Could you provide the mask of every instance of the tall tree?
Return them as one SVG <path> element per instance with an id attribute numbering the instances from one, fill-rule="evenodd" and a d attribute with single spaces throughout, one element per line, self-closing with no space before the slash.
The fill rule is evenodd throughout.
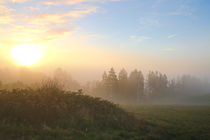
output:
<path id="1" fill-rule="evenodd" d="M 157 72 L 150 71 L 147 78 L 147 83 L 148 93 L 150 96 L 151 97 L 159 97 L 165 94 L 166 92 L 167 94 L 168 84 L 168 80 L 166 75 L 156 71 Z"/>
<path id="2" fill-rule="evenodd" d="M 143 100 L 144 92 L 144 77 L 142 72 L 141 71 L 137 72 L 139 73 L 138 83 L 138 87 L 137 91 L 138 95 L 137 94 L 138 98 L 137 96 L 138 101 L 141 100 Z"/>
<path id="3" fill-rule="evenodd" d="M 106 71 L 105 71 L 102 76 L 102 83 L 106 88 L 107 84 L 107 81 L 108 77 Z"/>
<path id="4" fill-rule="evenodd" d="M 144 77 L 141 71 L 139 71 L 135 69 L 135 70 L 130 73 L 129 78 L 129 85 L 130 97 L 132 100 L 136 100 L 137 102 L 143 97 L 144 89 Z"/>
<path id="5" fill-rule="evenodd" d="M 120 98 L 120 100 L 124 100 L 127 99 L 126 96 L 128 92 L 128 77 L 127 73 L 125 69 L 122 69 L 119 73 L 118 77 L 119 81 L 118 80 L 119 90 L 119 94 L 118 98 Z"/>
<path id="6" fill-rule="evenodd" d="M 125 69 L 122 69 L 119 73 L 118 77 L 119 81 L 123 81 L 123 82 L 128 80 L 128 78 L 127 73 Z"/>
<path id="7" fill-rule="evenodd" d="M 107 85 L 109 90 L 108 93 L 109 91 L 108 95 L 109 93 L 108 97 L 109 95 L 112 99 L 112 97 L 116 97 L 116 94 L 118 90 L 118 81 L 117 76 L 113 68 L 111 68 L 108 75 L 107 80 Z"/>
<path id="8" fill-rule="evenodd" d="M 107 71 L 105 71 L 102 76 L 102 81 L 100 85 L 101 86 L 100 89 L 100 93 L 103 95 L 101 96 L 106 96 L 109 90 L 108 76 L 106 72 Z"/>

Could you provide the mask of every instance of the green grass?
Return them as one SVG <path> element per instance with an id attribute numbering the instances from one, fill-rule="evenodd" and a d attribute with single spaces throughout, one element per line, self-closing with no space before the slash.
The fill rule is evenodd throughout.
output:
<path id="1" fill-rule="evenodd" d="M 139 106 L 121 106 L 126 110 L 134 113 L 136 117 L 141 118 L 143 118 L 149 122 L 152 126 L 151 131 L 151 135 L 156 135 L 161 139 L 179 139 L 177 140 L 194 139 L 199 140 L 206 139 L 206 140 L 210 139 L 210 106 L 194 106 L 172 105 L 141 105 Z M 158 128 L 153 131 L 152 133 L 153 128 Z M 155 131 L 159 131 L 160 132 L 155 132 Z"/>
<path id="2" fill-rule="evenodd" d="M 38 89 L 28 89 L 8 91 L 0 91 L 0 139 L 5 140 L 139 140 L 143 139 L 144 140 L 172 139 L 176 140 L 187 139 L 191 140 L 195 139 L 202 140 L 206 140 L 210 139 L 210 106 L 188 106 L 166 105 L 151 105 L 129 106 L 119 106 L 108 101 L 84 95 L 79 92 L 66 92 L 54 87 L 46 87 Z"/>
<path id="3" fill-rule="evenodd" d="M 38 140 L 69 140 L 73 139 L 103 140 L 112 140 L 114 139 L 119 140 L 140 139 L 144 138 L 149 130 L 147 126 L 149 126 L 146 121 L 138 119 L 132 114 L 125 111 L 117 105 L 105 100 L 84 95 L 79 92 L 69 92 L 63 91 L 57 88 L 49 87 L 51 88 L 46 87 L 39 89 L 27 89 L 8 91 L 0 91 L 0 139 L 9 140 L 31 140 L 29 139 Z"/>

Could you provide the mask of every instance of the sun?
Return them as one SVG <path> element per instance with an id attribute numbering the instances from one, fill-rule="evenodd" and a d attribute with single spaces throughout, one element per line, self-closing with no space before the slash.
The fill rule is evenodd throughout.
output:
<path id="1" fill-rule="evenodd" d="M 22 65 L 25 65 L 26 66 L 38 63 L 40 60 L 41 62 L 42 56 L 43 58 L 43 53 L 42 46 L 38 44 L 21 44 L 14 46 L 11 50 L 11 56 L 13 59 L 13 60 Z"/>

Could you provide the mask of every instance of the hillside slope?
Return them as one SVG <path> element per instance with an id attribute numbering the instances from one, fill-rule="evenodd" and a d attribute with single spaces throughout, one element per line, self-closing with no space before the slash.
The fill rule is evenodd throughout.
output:
<path id="1" fill-rule="evenodd" d="M 57 139 L 61 140 L 78 139 L 139 139 L 144 138 L 146 134 L 148 134 L 149 130 L 147 122 L 143 120 L 136 119 L 132 114 L 126 112 L 117 105 L 101 99 L 83 95 L 79 92 L 66 92 L 59 89 L 50 87 L 51 88 L 43 88 L 34 90 L 30 89 L 7 91 L 0 91 L 0 137 L 5 140 L 14 139 L 35 139 L 39 140 L 46 139 Z"/>

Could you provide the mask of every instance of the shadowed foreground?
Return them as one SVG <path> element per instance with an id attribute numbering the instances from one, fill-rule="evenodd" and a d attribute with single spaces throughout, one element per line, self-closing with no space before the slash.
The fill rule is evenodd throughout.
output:
<path id="1" fill-rule="evenodd" d="M 0 91 L 0 138 L 6 140 L 21 140 L 25 139 L 42 140 L 67 140 L 88 139 L 92 140 L 96 139 L 101 140 L 124 140 L 155 139 L 210 139 L 210 107 L 206 106 L 181 106 L 153 105 L 131 106 L 123 106 L 120 108 L 119 106 L 104 100 L 84 95 L 80 92 L 66 92 L 52 86 L 46 86 L 38 89 L 30 89 L 7 91 Z M 122 108 L 128 111 L 132 113 L 125 112 Z"/>
<path id="2" fill-rule="evenodd" d="M 79 92 L 66 92 L 56 88 L 47 87 L 35 90 L 30 89 L 7 91 L 1 91 L 0 96 L 0 137 L 5 140 L 14 139 L 50 139 L 48 140 L 57 139 L 61 140 L 64 139 L 109 139 L 139 139 L 144 137 L 149 132 L 146 121 L 136 119 L 132 114 L 128 113 L 116 105 L 101 99 L 83 95 Z"/>

